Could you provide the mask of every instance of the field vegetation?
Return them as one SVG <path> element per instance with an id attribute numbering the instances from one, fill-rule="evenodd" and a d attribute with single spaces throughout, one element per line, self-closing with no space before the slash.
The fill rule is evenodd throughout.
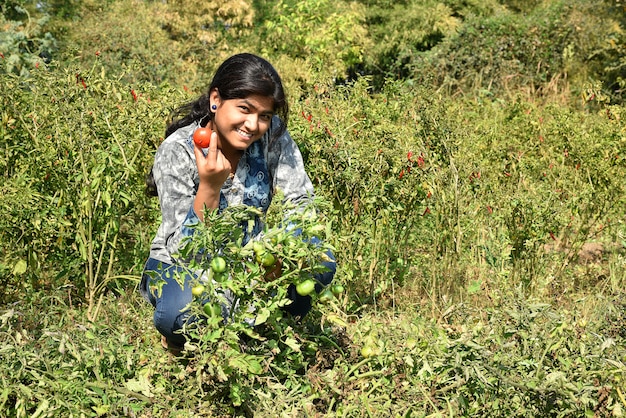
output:
<path id="1" fill-rule="evenodd" d="M 626 55 L 626 5 L 620 0 L 304 0 L 179 1 L 115 0 L 58 1 L 0 0 L 0 376 L 0 417 L 429 417 L 462 416 L 517 417 L 618 417 L 626 414 L 626 231 Z M 222 281 L 245 307 L 224 324 L 218 312 L 195 301 L 192 308 L 204 320 L 187 330 L 196 337 L 179 358 L 165 351 L 152 324 L 152 309 L 138 294 L 139 279 L 160 215 L 157 201 L 145 193 L 144 181 L 172 110 L 203 91 L 217 65 L 231 54 L 246 51 L 266 56 L 283 76 L 290 98 L 289 130 L 301 149 L 317 194 L 317 214 L 291 215 L 306 239 L 294 239 L 279 226 L 290 208 L 275 201 L 266 218 L 268 227 L 260 247 L 240 246 L 241 225 L 257 213 L 236 208 L 200 227 L 185 252 L 201 247 L 224 256 L 224 269 L 199 259 L 197 266 Z M 339 261 L 334 287 L 314 295 L 312 313 L 298 323 L 283 312 L 286 287 L 309 278 L 330 248 Z M 282 275 L 270 275 L 272 256 L 284 260 Z M 312 236 L 323 238 L 324 246 L 311 244 Z M 206 285 L 197 294 L 213 294 Z M 247 326 L 253 312 L 257 326 Z"/>

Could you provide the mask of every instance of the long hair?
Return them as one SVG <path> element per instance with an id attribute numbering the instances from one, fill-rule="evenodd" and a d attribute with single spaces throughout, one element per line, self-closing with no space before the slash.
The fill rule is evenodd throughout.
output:
<path id="1" fill-rule="evenodd" d="M 207 91 L 196 100 L 185 104 L 173 111 L 170 117 L 170 122 L 167 127 L 165 133 L 166 138 L 180 128 L 196 122 L 203 126 L 212 120 L 214 113 L 210 111 L 210 94 L 216 87 L 222 100 L 241 99 L 254 95 L 258 95 L 272 98 L 274 105 L 274 114 L 280 117 L 282 123 L 272 131 L 272 140 L 283 134 L 287 127 L 289 108 L 285 93 L 280 76 L 271 64 L 266 60 L 258 56 L 248 53 L 235 54 L 227 59 L 219 66 Z M 146 179 L 147 191 L 149 195 L 157 196 L 156 188 L 151 170 Z"/>
<path id="2" fill-rule="evenodd" d="M 274 113 L 280 117 L 283 122 L 282 130 L 286 129 L 288 114 L 288 105 L 280 76 L 271 64 L 261 57 L 248 53 L 243 53 L 232 56 L 223 62 L 217 70 L 207 91 L 195 101 L 185 104 L 174 111 L 171 116 L 171 121 L 165 132 L 166 137 L 181 127 L 197 122 L 204 126 L 212 119 L 214 114 L 210 110 L 209 98 L 212 90 L 217 89 L 222 100 L 241 99 L 254 95 L 258 95 L 272 98 L 274 105 Z M 283 132 L 277 132 L 276 136 L 280 136 Z"/>

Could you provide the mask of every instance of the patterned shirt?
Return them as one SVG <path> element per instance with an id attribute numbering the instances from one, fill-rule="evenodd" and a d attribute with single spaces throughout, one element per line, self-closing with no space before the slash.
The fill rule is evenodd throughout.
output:
<path id="1" fill-rule="evenodd" d="M 313 186 L 305 170 L 302 156 L 296 144 L 286 130 L 279 138 L 269 140 L 282 122 L 276 115 L 267 133 L 246 149 L 238 164 L 234 177 L 227 179 L 221 189 L 219 207 L 221 211 L 228 206 L 246 204 L 267 211 L 276 190 L 282 190 L 285 200 L 299 204 L 307 202 L 313 197 Z M 199 126 L 196 122 L 176 131 L 165 139 L 156 152 L 153 170 L 154 179 L 158 192 L 162 216 L 162 220 L 151 246 L 150 257 L 168 264 L 174 264 L 173 256 L 178 252 L 181 239 L 191 233 L 189 226 L 200 221 L 192 206 L 199 184 L 199 178 L 193 146 L 192 134 Z M 261 225 L 257 225 L 254 233 L 258 233 Z"/>

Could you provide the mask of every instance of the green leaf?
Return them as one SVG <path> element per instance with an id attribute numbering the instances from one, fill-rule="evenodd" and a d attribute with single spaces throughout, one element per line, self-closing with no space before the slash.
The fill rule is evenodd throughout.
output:
<path id="1" fill-rule="evenodd" d="M 475 294 L 479 292 L 481 288 L 481 284 L 480 280 L 473 280 L 469 285 L 467 291 L 469 295 Z"/>
<path id="2" fill-rule="evenodd" d="M 300 352 L 300 345 L 294 338 L 288 337 L 287 337 L 284 342 L 285 344 L 293 350 L 297 352 Z"/>
<path id="3" fill-rule="evenodd" d="M 27 269 L 27 264 L 25 260 L 24 260 L 19 259 L 13 268 L 13 274 L 16 275 L 21 275 L 25 273 Z"/>
<path id="4" fill-rule="evenodd" d="M 347 327 L 348 325 L 346 322 L 337 315 L 332 313 L 327 315 L 326 314 L 326 319 L 330 322 L 338 326 L 343 327 Z"/>
<path id="5" fill-rule="evenodd" d="M 110 409 L 110 405 L 102 405 L 98 406 L 93 406 L 92 408 L 97 415 L 97 416 L 101 416 L 106 414 L 109 413 Z"/>
<path id="6" fill-rule="evenodd" d="M 270 310 L 266 308 L 261 308 L 258 313 L 255 319 L 255 325 L 259 325 L 265 323 L 270 316 L 271 314 Z"/>
<path id="7" fill-rule="evenodd" d="M 257 375 L 261 374 L 263 372 L 263 368 L 261 364 L 258 360 L 251 358 L 248 361 L 248 369 L 249 373 Z"/>
<path id="8" fill-rule="evenodd" d="M 263 369 L 260 363 L 255 356 L 242 354 L 235 355 L 233 350 L 233 355 L 228 362 L 229 366 L 233 368 L 242 372 L 254 374 L 258 374 L 262 373 Z"/>
<path id="9" fill-rule="evenodd" d="M 152 397 L 153 395 L 151 391 L 152 386 L 149 380 L 146 376 L 139 376 L 139 379 L 131 379 L 127 381 L 125 385 L 127 389 L 134 392 L 141 393 L 148 397 Z"/>

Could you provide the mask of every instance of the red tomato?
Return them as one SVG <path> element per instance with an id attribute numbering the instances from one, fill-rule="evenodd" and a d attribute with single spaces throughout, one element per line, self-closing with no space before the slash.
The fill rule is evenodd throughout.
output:
<path id="1" fill-rule="evenodd" d="M 193 135 L 193 139 L 195 144 L 202 148 L 207 148 L 209 147 L 212 130 L 208 128 L 203 128 L 201 127 L 196 130 Z"/>

